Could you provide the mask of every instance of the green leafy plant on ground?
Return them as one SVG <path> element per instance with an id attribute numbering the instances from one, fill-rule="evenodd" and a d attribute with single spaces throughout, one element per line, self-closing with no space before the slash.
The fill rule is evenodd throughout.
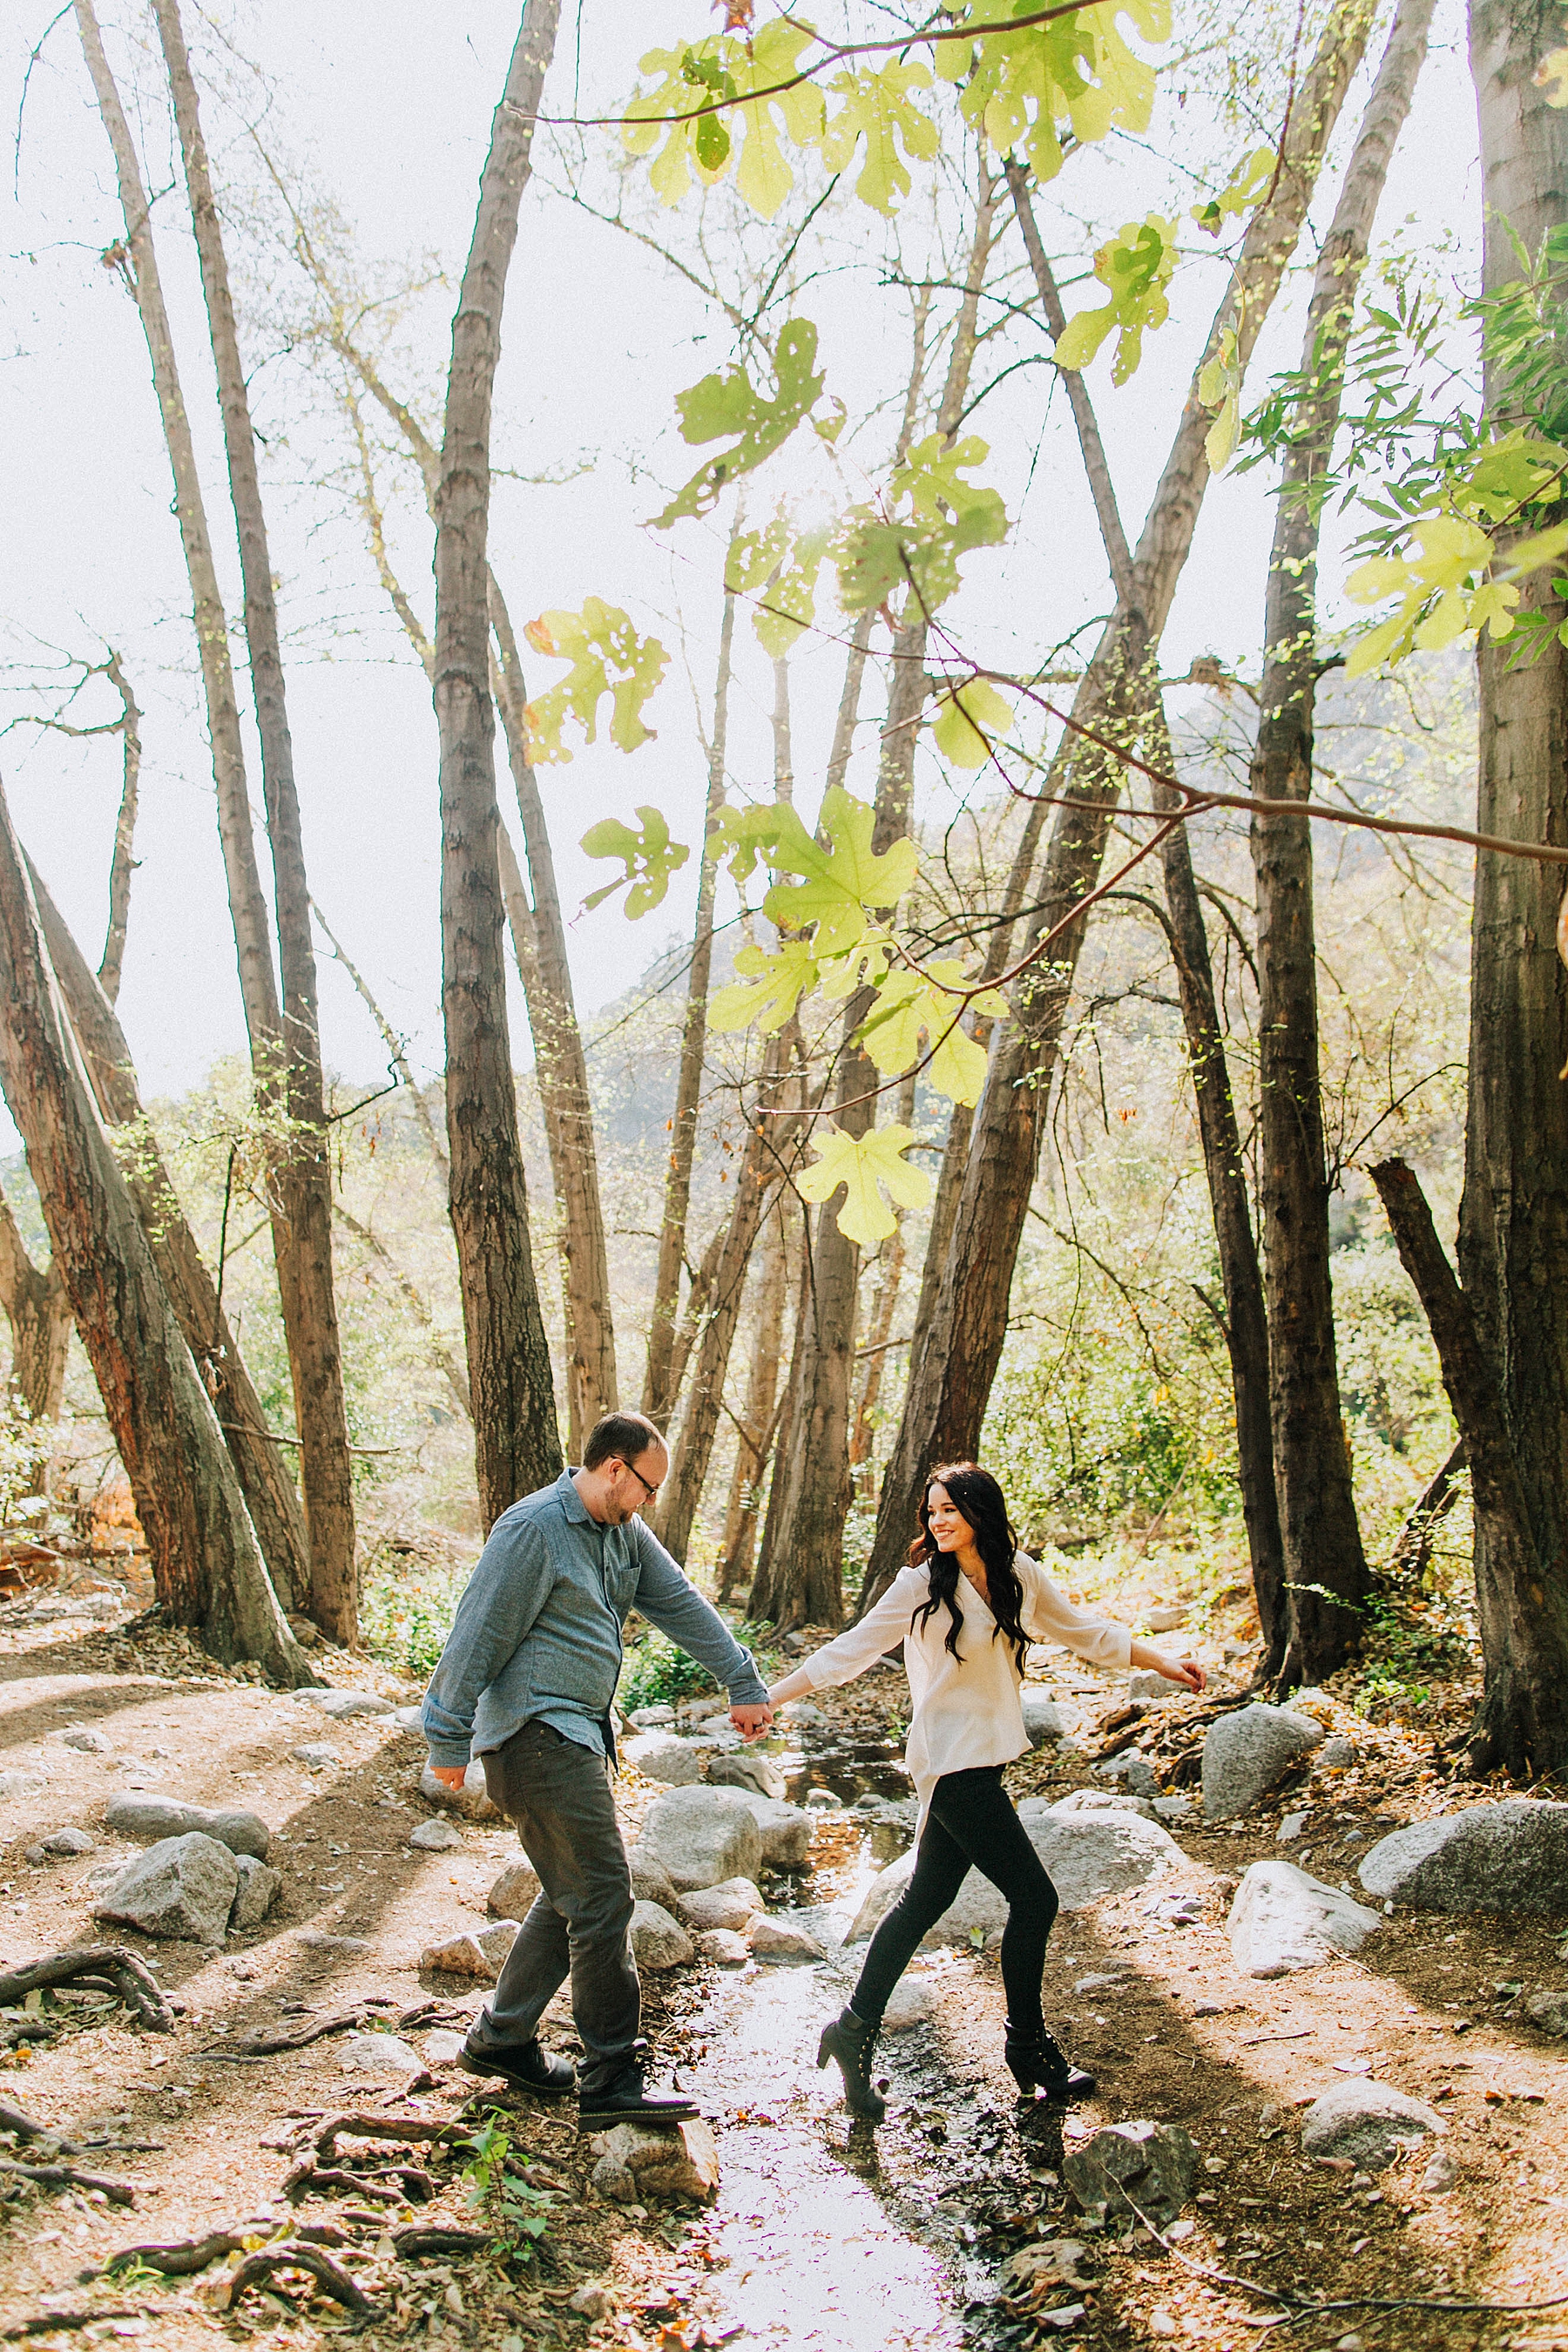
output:
<path id="1" fill-rule="evenodd" d="M 410 1574 L 410 1560 L 404 1555 L 383 1555 L 374 1559 L 362 1597 L 361 1620 L 363 1642 L 373 1656 L 416 1683 L 427 1680 L 440 1656 L 470 1570 L 468 1566 L 447 1568 L 420 1560 Z"/>
<path id="2" fill-rule="evenodd" d="M 507 2119 L 500 2110 L 489 2109 L 471 2139 L 472 2158 L 463 2168 L 468 2201 L 495 2232 L 499 2251 L 514 2262 L 532 2261 L 548 2228 L 556 2199 L 548 2189 L 535 2188 L 509 2168 L 509 2161 L 526 2168 L 527 2158 L 514 2155 L 513 2143 L 505 2127 Z"/>

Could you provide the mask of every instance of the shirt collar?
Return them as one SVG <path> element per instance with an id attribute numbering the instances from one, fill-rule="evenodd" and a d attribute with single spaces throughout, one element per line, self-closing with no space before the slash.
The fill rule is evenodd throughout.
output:
<path id="1" fill-rule="evenodd" d="M 556 1484 L 557 1491 L 561 1497 L 565 1517 L 573 1524 L 597 1526 L 583 1501 L 574 1483 L 574 1473 L 570 1465 L 562 1472 Z"/>

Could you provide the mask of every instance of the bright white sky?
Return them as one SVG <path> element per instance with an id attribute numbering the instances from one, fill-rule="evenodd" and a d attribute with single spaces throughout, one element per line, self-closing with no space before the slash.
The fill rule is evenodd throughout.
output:
<path id="1" fill-rule="evenodd" d="M 5 468 L 0 598 L 5 716 L 50 707 L 30 680 L 61 649 L 121 648 L 146 715 L 139 856 L 121 1012 L 149 1094 L 181 1090 L 244 1041 L 182 566 L 145 350 L 131 299 L 98 256 L 121 233 L 105 142 L 68 11 L 34 66 L 0 242 L 0 443 Z M 716 535 L 690 522 L 664 536 L 640 527 L 696 458 L 668 435 L 673 393 L 730 356 L 728 327 L 637 246 L 536 187 L 527 199 L 509 294 L 495 460 L 531 478 L 498 484 L 491 551 L 517 620 L 598 593 L 665 638 L 673 660 L 651 717 L 659 740 L 629 761 L 603 743 L 543 777 L 567 905 L 607 877 L 574 846 L 594 819 L 654 802 L 692 842 L 706 777 L 687 673 L 710 697 L 721 560 Z M 300 378 L 258 325 L 246 328 L 290 660 L 289 698 L 313 892 L 428 1074 L 440 1066 L 436 734 L 426 681 L 385 613 L 357 525 L 322 488 L 329 419 L 300 415 Z M 276 86 L 267 132 L 339 205 L 371 271 L 435 253 L 457 278 L 517 12 L 492 0 L 438 9 L 391 0 L 370 15 L 340 0 L 217 0 L 207 21 L 186 1 L 198 72 L 216 69 L 216 25 Z M 1023 520 L 1010 547 L 975 560 L 951 618 L 982 659 L 1018 667 L 1104 606 L 1104 572 L 1062 401 L 1047 415 L 1049 371 L 1026 369 L 973 421 L 995 450 L 988 472 Z M 17 727 L 0 740 L 5 785 L 23 836 L 96 957 L 118 788 L 118 749 Z M 239 606 L 209 360 L 181 192 L 142 19 L 129 0 L 102 0 L 112 59 L 137 112 L 161 254 L 233 613 Z M 1474 247 L 1479 195 L 1458 0 L 1441 0 L 1435 48 L 1384 205 L 1379 234 L 1447 249 L 1438 271 L 1462 276 Z M 1206 651 L 1255 671 L 1270 513 L 1266 476 L 1257 472 L 1213 487 L 1165 645 L 1168 674 Z M 798 303 L 821 327 L 829 383 L 855 414 L 900 383 L 909 346 L 899 298 L 880 286 L 881 223 L 842 207 L 833 268 Z M 1112 391 L 1105 355 L 1089 374 L 1133 537 L 1221 280 L 1213 260 L 1178 277 L 1173 315 L 1130 387 Z M 1100 233 L 1169 197 L 1166 169 L 1127 143 L 1074 163 L 1040 209 L 1064 278 L 1094 240 L 1062 207 L 1076 205 Z M 705 0 L 583 0 L 584 105 L 626 92 L 643 46 L 710 29 Z M 588 1014 L 624 990 L 685 919 L 690 892 L 635 928 L 614 903 L 577 921 L 571 935 L 580 1006 Z M 793 663 L 799 797 L 814 804 L 839 688 L 841 655 L 806 639 Z M 739 789 L 769 789 L 771 674 L 744 631 L 729 764 Z M 380 1044 L 342 973 L 322 966 L 326 1057 L 356 1083 L 381 1070 Z M 55 0 L 7 10 L 0 53 L 8 123 Z M 438 384 L 451 294 L 437 289 L 411 321 L 422 387 Z M 410 511 L 395 541 L 404 583 L 429 618 L 429 536 Z M 1301 285 L 1277 314 L 1252 388 L 1299 352 Z M 235 124 L 214 99 L 206 124 L 218 175 L 252 177 Z M 571 111 L 577 21 L 569 5 L 546 108 Z M 1282 93 L 1258 92 L 1259 117 L 1273 124 Z M 73 716 L 109 715 L 100 685 Z M 869 677 L 862 709 L 874 721 L 883 688 Z M 530 1059 L 519 1003 L 515 1058 Z"/>

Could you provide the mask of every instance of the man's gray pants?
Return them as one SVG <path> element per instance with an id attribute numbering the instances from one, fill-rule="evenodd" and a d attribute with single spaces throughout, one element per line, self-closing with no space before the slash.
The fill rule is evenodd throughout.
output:
<path id="1" fill-rule="evenodd" d="M 493 1998 L 468 2036 L 469 2048 L 482 2057 L 533 2041 L 549 2001 L 570 1975 L 574 2021 L 585 2054 L 578 2072 L 579 2089 L 593 2094 L 606 2090 L 632 2059 L 640 2023 L 640 1988 L 629 1935 L 635 1898 L 611 1792 L 611 1769 L 605 1758 L 535 1719 L 483 1759 L 489 1798 L 513 1824 L 542 1885 L 501 1970 Z"/>

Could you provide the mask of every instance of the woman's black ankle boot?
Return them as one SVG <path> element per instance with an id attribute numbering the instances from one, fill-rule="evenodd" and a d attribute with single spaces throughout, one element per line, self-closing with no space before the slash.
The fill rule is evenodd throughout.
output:
<path id="1" fill-rule="evenodd" d="M 824 2027 L 819 2042 L 817 2066 L 825 2069 L 830 2059 L 837 2063 L 843 2078 L 847 2105 L 852 2115 L 879 2124 L 886 2116 L 886 2103 L 871 2083 L 869 2065 L 879 2029 L 860 2018 L 852 2007 L 845 2007 L 838 2018 Z"/>
<path id="2" fill-rule="evenodd" d="M 1068 2105 L 1092 2095 L 1098 2086 L 1092 2074 L 1072 2065 L 1052 2035 L 1042 2027 L 1021 2028 L 1008 2021 L 1004 2058 L 1024 2095 L 1042 2088 L 1050 2099 Z"/>

